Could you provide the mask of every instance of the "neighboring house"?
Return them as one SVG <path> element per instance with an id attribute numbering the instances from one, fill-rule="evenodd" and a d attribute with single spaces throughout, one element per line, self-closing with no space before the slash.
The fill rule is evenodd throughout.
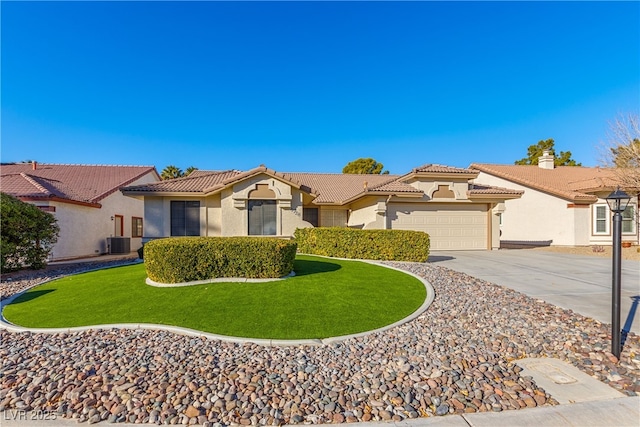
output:
<path id="1" fill-rule="evenodd" d="M 324 226 L 350 227 L 368 229 L 403 229 L 424 231 L 430 234 L 432 250 L 481 249 L 497 248 L 499 244 L 498 214 L 504 210 L 504 201 L 520 197 L 521 191 L 485 186 L 473 186 L 469 183 L 479 174 L 475 171 L 438 165 L 427 165 L 414 169 L 404 176 L 306 173 L 280 173 L 262 166 L 245 172 L 235 171 L 196 171 L 187 177 L 142 185 L 132 185 L 122 189 L 123 194 L 144 199 L 145 234 L 143 241 L 170 236 L 236 236 L 257 235 L 292 236 L 297 228 Z"/>
<path id="2" fill-rule="evenodd" d="M 503 245 L 527 243 L 539 244 L 544 243 L 560 246 L 607 245 L 612 244 L 612 215 L 605 199 L 617 186 L 614 171 L 610 169 L 567 166 L 554 167 L 554 157 L 547 152 L 540 158 L 538 166 L 479 164 L 471 164 L 470 169 L 478 170 L 479 174 L 475 182 L 494 186 L 503 186 L 524 192 L 521 198 L 509 200 L 505 203 L 506 211 L 502 218 L 501 227 Z M 638 198 L 633 197 L 627 209 L 623 214 L 622 231 L 622 240 L 638 244 Z"/>
<path id="3" fill-rule="evenodd" d="M 114 251 L 114 247 L 108 247 L 108 238 L 119 237 L 129 238 L 129 250 L 136 250 L 142 243 L 144 206 L 140 201 L 122 195 L 119 190 L 122 186 L 149 184 L 160 180 L 158 173 L 153 166 L 118 166 L 43 164 L 33 163 L 0 164 L 0 191 L 16 197 L 54 215 L 60 228 L 59 238 L 50 255 L 52 261 L 99 255 Z M 118 240 L 121 252 L 125 247 L 126 239 Z"/>

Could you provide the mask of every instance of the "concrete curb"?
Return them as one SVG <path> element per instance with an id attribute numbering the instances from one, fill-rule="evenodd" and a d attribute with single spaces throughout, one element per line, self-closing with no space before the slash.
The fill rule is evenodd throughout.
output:
<path id="1" fill-rule="evenodd" d="M 295 277 L 295 273 L 293 270 L 291 273 L 285 276 L 277 278 L 266 278 L 262 279 L 258 278 L 245 278 L 225 277 L 210 279 L 186 282 L 174 283 L 163 283 L 154 281 L 148 277 L 145 279 L 146 284 L 151 286 L 163 288 L 179 287 L 192 286 L 204 284 L 227 283 L 263 283 L 286 280 L 287 278 Z"/>
<path id="2" fill-rule="evenodd" d="M 431 304 L 435 298 L 435 290 L 429 282 L 415 274 L 370 260 L 362 260 L 340 259 L 357 262 L 365 262 L 398 271 L 417 278 L 425 286 L 427 297 L 421 306 L 408 316 L 392 324 L 376 329 L 359 333 L 321 339 L 280 340 L 236 337 L 209 333 L 182 327 L 158 324 L 134 323 L 97 325 L 63 328 L 27 328 L 13 324 L 5 319 L 3 313 L 4 307 L 29 290 L 16 294 L 0 302 L 0 329 L 18 333 L 22 332 L 45 333 L 53 334 L 60 333 L 68 333 L 107 329 L 133 329 L 162 330 L 178 334 L 241 344 L 251 343 L 269 347 L 278 346 L 278 347 L 308 345 L 318 346 L 335 344 L 346 340 L 365 336 L 390 329 L 408 322 L 420 316 Z M 90 271 L 102 270 L 104 268 L 98 268 L 74 274 L 80 274 Z M 334 258 L 318 256 L 322 258 L 334 259 Z M 51 280 L 39 284 L 49 283 Z M 105 268 L 115 268 L 110 266 Z"/>

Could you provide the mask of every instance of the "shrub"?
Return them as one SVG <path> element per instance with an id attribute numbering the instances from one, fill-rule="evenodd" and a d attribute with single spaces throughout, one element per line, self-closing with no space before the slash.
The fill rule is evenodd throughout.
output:
<path id="1" fill-rule="evenodd" d="M 59 229 L 54 216 L 31 204 L 23 202 L 16 198 L 4 193 L 0 193 L 0 245 L 1 261 L 0 270 L 4 272 L 13 271 L 25 267 L 36 269 L 46 267 L 46 260 L 53 246 L 57 240 Z"/>
<path id="2" fill-rule="evenodd" d="M 417 231 L 395 230 L 362 230 L 337 227 L 321 228 L 311 228 L 297 229 L 294 235 L 297 243 L 299 252 L 309 254 L 346 258 L 426 262 L 428 258 L 430 245 L 429 237 L 427 233 Z"/>
<path id="3" fill-rule="evenodd" d="M 225 277 L 260 278 L 274 278 L 286 276 L 292 271 L 296 252 L 296 245 L 294 241 L 272 238 L 244 237 L 182 237 L 152 240 L 144 245 L 145 267 L 149 278 L 160 283 L 177 283 Z"/>

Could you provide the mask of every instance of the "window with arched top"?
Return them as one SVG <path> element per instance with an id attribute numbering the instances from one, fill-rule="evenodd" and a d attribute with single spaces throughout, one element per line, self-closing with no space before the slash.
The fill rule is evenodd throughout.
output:
<path id="1" fill-rule="evenodd" d="M 249 192 L 248 211 L 248 235 L 277 235 L 277 214 L 276 195 L 274 191 L 268 188 L 268 184 L 258 184 L 255 189 Z"/>

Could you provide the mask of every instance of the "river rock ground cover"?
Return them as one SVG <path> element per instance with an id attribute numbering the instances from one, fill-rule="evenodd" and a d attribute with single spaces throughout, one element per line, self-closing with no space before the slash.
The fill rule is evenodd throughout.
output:
<path id="1" fill-rule="evenodd" d="M 640 392 L 640 338 L 633 333 L 628 336 L 619 363 L 609 352 L 609 326 L 495 285 L 431 264 L 389 263 L 427 278 L 436 290 L 436 299 L 429 309 L 417 319 L 387 331 L 324 346 L 265 347 L 249 343 L 236 344 L 147 330 L 96 330 L 76 333 L 54 334 L 1 332 L 0 409 L 29 409 L 58 412 L 62 416 L 90 422 L 193 423 L 208 425 L 274 425 L 286 423 L 334 423 L 375 420 L 392 420 L 478 411 L 499 411 L 556 404 L 554 398 L 535 385 L 514 362 L 523 357 L 555 357 L 570 362 L 587 373 L 630 396 Z M 39 282 L 37 274 L 1 284 L 4 296 Z"/>

